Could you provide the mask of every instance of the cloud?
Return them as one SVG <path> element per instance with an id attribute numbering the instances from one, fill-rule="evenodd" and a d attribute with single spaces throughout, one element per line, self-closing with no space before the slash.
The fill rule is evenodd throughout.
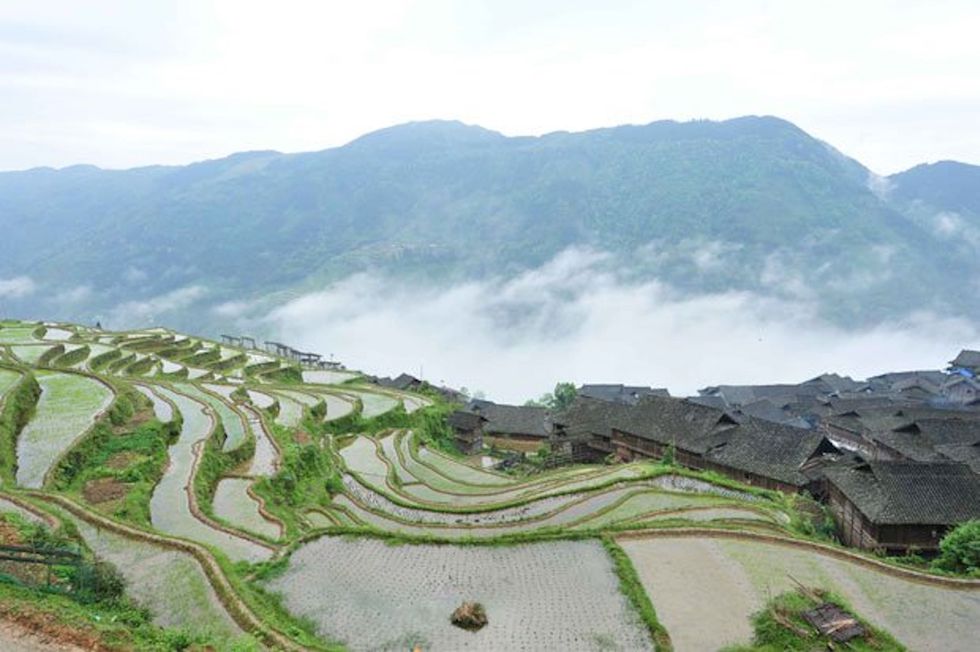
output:
<path id="1" fill-rule="evenodd" d="M 82 285 L 73 288 L 67 289 L 57 293 L 53 298 L 54 302 L 60 304 L 78 304 L 89 300 L 94 294 L 91 286 L 87 285 Z"/>
<path id="2" fill-rule="evenodd" d="M 144 271 L 134 266 L 131 266 L 124 272 L 123 277 L 126 282 L 130 284 L 135 284 L 143 282 L 148 278 L 148 274 Z"/>
<path id="3" fill-rule="evenodd" d="M 256 301 L 252 301 L 232 300 L 214 306 L 211 310 L 216 316 L 236 319 L 244 317 L 255 310 L 261 302 Z"/>
<path id="4" fill-rule="evenodd" d="M 894 190 L 895 184 L 888 178 L 869 171 L 866 183 L 867 188 L 880 199 L 883 201 L 887 201 L 892 191 Z"/>
<path id="5" fill-rule="evenodd" d="M 114 328 L 123 328 L 141 326 L 153 323 L 159 315 L 185 309 L 189 307 L 207 294 L 206 288 L 198 285 L 194 285 L 177 289 L 145 300 L 129 301 L 120 304 L 110 311 L 111 322 Z"/>
<path id="6" fill-rule="evenodd" d="M 30 277 L 24 276 L 19 276 L 8 279 L 0 279 L 0 298 L 6 298 L 15 299 L 25 297 L 34 293 L 36 289 L 36 284 Z"/>
<path id="7" fill-rule="evenodd" d="M 959 348 L 980 343 L 976 325 L 923 313 L 858 331 L 848 331 L 817 318 L 815 308 L 803 298 L 744 292 L 686 295 L 659 281 L 632 281 L 616 269 L 612 258 L 594 250 L 570 249 L 543 266 L 514 277 L 438 287 L 370 274 L 359 274 L 285 304 L 264 319 L 280 339 L 297 347 L 332 354 L 353 367 L 384 375 L 407 371 L 434 382 L 485 390 L 493 399 L 519 402 L 551 389 L 556 381 L 593 382 L 623 382 L 667 387 L 677 395 L 689 394 L 706 385 L 722 383 L 797 382 L 830 370 L 861 377 L 899 368 L 940 368 Z"/>

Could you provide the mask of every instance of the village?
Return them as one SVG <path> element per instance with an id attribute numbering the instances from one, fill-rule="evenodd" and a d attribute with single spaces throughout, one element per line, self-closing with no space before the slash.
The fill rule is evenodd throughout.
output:
<path id="1" fill-rule="evenodd" d="M 828 507 L 835 521 L 837 539 L 846 546 L 892 554 L 935 553 L 944 534 L 960 523 L 980 517 L 980 351 L 964 350 L 943 370 L 889 372 L 860 381 L 835 374 L 825 374 L 800 383 L 746 386 L 724 385 L 703 388 L 696 397 L 674 398 L 664 389 L 616 384 L 586 384 L 578 388 L 571 404 L 557 409 L 528 405 L 504 405 L 474 398 L 448 418 L 462 453 L 477 454 L 488 445 L 516 456 L 545 448 L 551 465 L 591 462 L 628 462 L 640 459 L 666 460 L 685 468 L 712 471 L 742 483 L 792 494 L 807 493 Z M 401 390 L 417 389 L 422 382 L 407 374 L 375 382 Z"/>

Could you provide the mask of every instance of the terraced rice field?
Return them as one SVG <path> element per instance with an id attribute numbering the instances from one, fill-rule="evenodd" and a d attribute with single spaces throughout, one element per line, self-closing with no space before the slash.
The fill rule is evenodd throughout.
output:
<path id="1" fill-rule="evenodd" d="M 399 405 L 400 401 L 388 395 L 378 393 L 363 391 L 345 390 L 345 392 L 359 399 L 362 404 L 362 411 L 361 413 L 364 418 L 372 418 L 385 413 L 393 409 Z"/>
<path id="2" fill-rule="evenodd" d="M 67 340 L 73 336 L 74 332 L 66 329 L 55 327 L 48 327 L 44 339 L 51 341 L 62 341 Z"/>
<path id="3" fill-rule="evenodd" d="M 350 650 L 407 649 L 416 644 L 427 650 L 650 650 L 653 646 L 642 623 L 621 593 L 610 561 L 600 543 L 594 541 L 541 543 L 507 547 L 390 546 L 380 541 L 323 537 L 301 547 L 292 555 L 287 572 L 268 583 L 269 589 L 280 592 L 289 611 L 312 619 L 323 637 L 344 642 Z M 490 624 L 476 633 L 467 632 L 450 625 L 449 615 L 464 600 L 477 600 L 486 606 Z"/>
<path id="4" fill-rule="evenodd" d="M 318 370 L 304 370 L 302 373 L 303 382 L 311 384 L 323 384 L 330 385 L 343 383 L 354 378 L 359 377 L 357 373 L 342 371 Z"/>
<path id="5" fill-rule="evenodd" d="M 93 424 L 95 419 L 112 401 L 113 393 L 105 384 L 86 376 L 41 370 L 35 374 L 42 391 L 34 416 L 21 432 L 17 445 L 17 481 L 19 485 L 30 488 L 40 488 L 47 472 L 59 457 Z"/>
<path id="6" fill-rule="evenodd" d="M 37 365 L 41 356 L 53 347 L 49 344 L 35 344 L 33 345 L 14 345 L 10 347 L 13 354 L 20 360 L 31 365 Z"/>
<path id="7" fill-rule="evenodd" d="M 226 438 L 222 448 L 226 451 L 233 450 L 246 441 L 248 435 L 242 416 L 225 401 L 193 385 L 187 384 L 174 385 L 178 390 L 207 405 L 217 414 L 225 430 Z"/>
<path id="8" fill-rule="evenodd" d="M 221 639 L 242 637 L 244 633 L 226 612 L 198 562 L 188 554 L 129 539 L 101 528 L 96 528 L 81 519 L 65 515 L 75 524 L 86 543 L 96 554 L 114 564 L 126 577 L 128 593 L 140 603 L 150 609 L 154 622 L 162 626 L 175 627 L 197 634 L 212 634 Z"/>
<path id="9" fill-rule="evenodd" d="M 253 409 L 246 407 L 243 410 L 251 431 L 255 437 L 256 442 L 254 455 L 247 471 L 249 476 L 269 476 L 275 473 L 279 464 L 279 452 L 272 437 L 258 413 Z"/>
<path id="10" fill-rule="evenodd" d="M 148 483 L 150 525 L 163 539 L 193 541 L 231 562 L 262 562 L 292 551 L 283 572 L 266 579 L 247 563 L 211 564 L 207 554 L 200 558 L 88 525 L 103 518 L 146 529 L 145 520 L 90 498 L 87 490 L 72 494 L 86 520 L 69 516 L 92 551 L 117 565 L 130 582 L 128 592 L 152 609 L 156 623 L 219 636 L 218 649 L 231 648 L 240 631 L 217 599 L 216 585 L 240 614 L 263 620 L 269 615 L 250 611 L 250 592 L 263 588 L 281 593 L 289 616 L 310 619 L 325 642 L 342 642 L 350 649 L 499 650 L 650 650 L 648 631 L 623 595 L 611 559 L 595 534 L 630 531 L 622 543 L 679 651 L 713 649 L 750 640 L 750 616 L 768 597 L 793 587 L 790 577 L 840 592 L 860 613 L 914 649 L 973 650 L 980 616 L 980 589 L 957 591 L 903 580 L 824 555 L 769 543 L 720 537 L 735 530 L 797 536 L 787 503 L 755 490 L 715 484 L 710 475 L 674 471 L 648 463 L 566 467 L 525 477 L 498 472 L 417 444 L 411 429 L 430 425 L 410 414 L 430 405 L 430 398 L 366 384 L 332 385 L 355 377 L 348 372 L 304 371 L 307 384 L 271 382 L 244 371 L 244 366 L 278 359 L 262 353 L 248 353 L 248 361 L 219 372 L 191 368 L 190 379 L 168 384 L 157 374 L 186 368 L 156 355 L 182 338 L 160 328 L 116 334 L 51 324 L 49 331 L 79 334 L 65 349 L 88 345 L 91 358 L 126 343 L 121 363 L 105 369 L 119 389 L 132 386 L 149 398 L 159 421 L 183 420 L 176 442 L 169 445 L 167 466 L 155 488 Z M 90 375 L 34 370 L 44 390 L 35 413 L 20 436 L 18 481 L 37 488 L 51 465 L 111 401 L 111 391 Z M 36 359 L 56 341 L 35 342 L 32 323 L 0 329 L 1 350 Z M 359 400 L 363 408 L 357 425 L 373 435 L 335 434 L 337 424 L 315 424 L 296 430 L 306 410 L 324 401 L 327 421 L 349 415 Z M 475 634 L 450 626 L 449 614 L 463 600 L 480 600 L 487 608 L 491 624 Z M 255 436 L 255 454 L 250 460 L 208 449 L 206 463 L 198 458 L 219 417 L 227 433 L 226 452 Z M 128 450 L 98 459 L 116 471 L 147 458 Z M 386 430 L 374 419 L 402 404 L 404 430 Z M 213 490 L 211 518 L 197 511 L 191 485 Z M 130 365 L 137 360 L 153 361 L 156 378 L 135 379 Z M 387 544 L 380 535 L 404 541 L 414 534 L 441 541 L 441 545 Z M 21 375 L 0 367 L 0 400 Z M 514 545 L 498 537 L 517 534 L 525 540 L 545 533 L 547 541 Z M 142 427 L 139 418 L 112 428 L 122 436 Z M 707 535 L 681 538 L 675 528 L 694 526 Z M 233 402 L 231 395 L 241 385 L 251 402 Z M 299 623 L 285 621 L 278 630 L 299 635 Z M 266 411 L 276 399 L 281 407 L 275 424 Z M 194 339 L 200 350 L 217 350 L 218 343 Z M 239 354 L 237 350 L 220 347 L 223 360 Z M 223 468 L 222 478 L 197 472 Z M 17 509 L 0 496 L 0 510 Z M 255 490 L 269 503 L 262 510 Z"/>
<path id="11" fill-rule="evenodd" d="M 13 344 L 34 342 L 37 341 L 33 336 L 33 332 L 37 326 L 35 325 L 4 325 L 0 330 L 0 342 Z"/>
<path id="12" fill-rule="evenodd" d="M 323 393 L 316 396 L 325 402 L 327 410 L 325 420 L 328 421 L 339 419 L 348 415 L 354 410 L 355 406 L 354 401 L 348 398 L 332 394 Z"/>
<path id="13" fill-rule="evenodd" d="M 156 487 L 151 498 L 150 509 L 153 526 L 162 532 L 208 544 L 224 552 L 233 560 L 259 561 L 270 557 L 272 553 L 269 549 L 213 527 L 200 520 L 191 512 L 186 488 L 191 479 L 195 456 L 193 447 L 208 437 L 213 425 L 211 418 L 205 413 L 203 404 L 184 395 L 161 388 L 160 393 L 176 404 L 184 419 L 179 439 L 169 450 L 171 463 L 164 476 Z"/>
<path id="14" fill-rule="evenodd" d="M 794 581 L 835 591 L 852 604 L 857 611 L 875 625 L 884 628 L 912 650 L 970 650 L 974 648 L 980 620 L 980 592 L 937 587 L 890 576 L 879 571 L 814 552 L 764 542 L 667 536 L 648 539 L 624 539 L 619 543 L 630 556 L 661 620 L 669 631 L 676 651 L 718 649 L 724 646 L 750 642 L 752 635 L 750 617 L 772 596 L 795 588 Z"/>
<path id="15" fill-rule="evenodd" d="M 136 385 L 137 390 L 149 399 L 152 403 L 155 417 L 162 423 L 169 423 L 173 418 L 173 409 L 170 404 L 148 387 L 143 385 Z"/>
<path id="16" fill-rule="evenodd" d="M 294 427 L 298 426 L 302 418 L 303 412 L 303 404 L 287 396 L 277 393 L 273 395 L 279 402 L 280 410 L 276 418 L 276 422 L 281 425 L 287 427 Z"/>
<path id="17" fill-rule="evenodd" d="M 253 390 L 247 390 L 250 399 L 255 406 L 259 408 L 264 409 L 271 407 L 274 403 L 275 399 L 266 393 Z"/>
<path id="18" fill-rule="evenodd" d="M 244 478 L 226 478 L 219 481 L 213 501 L 214 514 L 239 529 L 259 534 L 274 540 L 279 538 L 281 528 L 261 515 L 258 502 L 248 494 L 248 487 L 252 484 L 252 480 Z"/>

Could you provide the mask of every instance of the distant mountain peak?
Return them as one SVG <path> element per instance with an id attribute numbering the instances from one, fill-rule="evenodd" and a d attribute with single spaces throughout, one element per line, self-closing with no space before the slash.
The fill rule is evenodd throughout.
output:
<path id="1" fill-rule="evenodd" d="M 345 148 L 372 148 L 395 149 L 421 147 L 442 147 L 503 141 L 507 138 L 500 133 L 475 125 L 469 125 L 457 120 L 427 120 L 408 122 L 377 130 L 364 135 L 352 141 Z"/>

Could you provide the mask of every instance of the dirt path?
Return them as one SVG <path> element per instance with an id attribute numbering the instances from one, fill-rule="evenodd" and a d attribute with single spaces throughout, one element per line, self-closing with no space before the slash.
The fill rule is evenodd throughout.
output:
<path id="1" fill-rule="evenodd" d="M 18 623 L 7 620 L 0 620 L 0 648 L 6 652 L 84 652 L 84 648 L 68 643 L 60 642 L 54 637 L 43 632 L 34 631 Z"/>

